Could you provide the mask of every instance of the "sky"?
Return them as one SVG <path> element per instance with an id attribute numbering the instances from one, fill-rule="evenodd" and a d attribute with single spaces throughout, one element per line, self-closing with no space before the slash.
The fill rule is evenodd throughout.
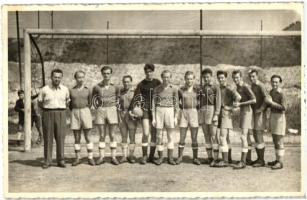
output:
<path id="1" fill-rule="evenodd" d="M 200 25 L 200 13 L 198 10 L 188 11 L 175 11 L 170 11 L 53 11 L 53 28 L 80 29 L 106 29 L 108 20 L 110 29 L 149 29 L 153 30 L 184 29 L 199 29 Z M 203 30 L 230 30 L 251 31 L 260 30 L 261 19 L 263 22 L 263 30 L 268 31 L 277 31 L 281 30 L 293 22 L 300 20 L 301 15 L 292 10 L 211 10 L 207 11 L 203 11 Z M 20 34 L 24 28 L 51 28 L 52 20 L 50 11 L 39 11 L 39 24 L 38 21 L 38 12 L 32 11 L 27 12 L 19 12 Z M 8 33 L 9 37 L 16 37 L 16 12 L 9 12 L 8 19 Z"/>

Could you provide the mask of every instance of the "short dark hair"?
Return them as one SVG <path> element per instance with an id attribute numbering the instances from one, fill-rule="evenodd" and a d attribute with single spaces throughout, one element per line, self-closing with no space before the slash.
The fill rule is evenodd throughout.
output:
<path id="1" fill-rule="evenodd" d="M 156 70 L 155 69 L 155 65 L 154 64 L 146 63 L 144 67 L 144 71 L 145 71 L 149 69 L 152 71 Z"/>
<path id="2" fill-rule="evenodd" d="M 24 94 L 24 90 L 21 89 L 17 91 L 18 97 L 20 94 Z"/>
<path id="3" fill-rule="evenodd" d="M 172 78 L 172 73 L 168 70 L 163 70 L 161 74 L 161 76 L 162 78 L 165 73 L 169 73 Z"/>
<path id="4" fill-rule="evenodd" d="M 271 82 L 274 78 L 278 78 L 280 81 L 280 83 L 282 83 L 282 79 L 280 75 L 277 75 L 275 74 L 271 76 Z"/>
<path id="5" fill-rule="evenodd" d="M 62 69 L 56 68 L 52 70 L 51 73 L 51 77 L 53 77 L 54 73 L 61 73 L 63 76 L 63 71 L 61 70 Z"/>
<path id="6" fill-rule="evenodd" d="M 195 75 L 194 72 L 190 71 L 186 71 L 186 72 L 184 76 L 185 78 L 190 75 L 194 75 L 193 76 L 195 79 Z"/>
<path id="7" fill-rule="evenodd" d="M 235 74 L 240 74 L 241 78 L 242 76 L 242 72 L 239 70 L 235 70 L 232 72 L 232 76 L 237 75 Z"/>
<path id="8" fill-rule="evenodd" d="M 213 72 L 212 71 L 210 68 L 205 68 L 201 73 L 202 77 L 203 76 L 206 74 L 210 74 L 212 77 Z"/>
<path id="9" fill-rule="evenodd" d="M 74 73 L 74 77 L 75 79 L 78 73 L 83 73 L 85 76 L 85 72 L 82 70 L 78 70 Z"/>
<path id="10" fill-rule="evenodd" d="M 113 73 L 113 69 L 109 66 L 103 66 L 101 69 L 101 73 L 103 73 L 103 71 L 108 70 L 112 71 L 110 72 Z"/>
<path id="11" fill-rule="evenodd" d="M 123 79 L 128 78 L 132 81 L 133 81 L 132 76 L 128 75 L 124 75 L 126 76 L 123 76 L 122 80 L 125 80 Z"/>
<path id="12" fill-rule="evenodd" d="M 218 70 L 217 73 L 217 77 L 220 75 L 224 75 L 227 79 L 228 73 L 226 71 L 222 70 Z"/>
<path id="13" fill-rule="evenodd" d="M 252 73 L 256 73 L 257 76 L 258 74 L 258 70 L 254 69 L 251 69 L 248 74 L 251 75 Z"/>

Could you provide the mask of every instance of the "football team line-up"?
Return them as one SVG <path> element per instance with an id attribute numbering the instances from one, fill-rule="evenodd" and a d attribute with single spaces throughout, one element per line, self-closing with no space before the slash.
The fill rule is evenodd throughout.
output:
<path id="1" fill-rule="evenodd" d="M 75 142 L 74 146 L 76 157 L 71 166 L 76 166 L 81 163 L 80 150 L 81 130 L 84 134 L 88 155 L 88 163 L 93 166 L 105 163 L 106 136 L 107 132 L 110 139 L 111 163 L 115 165 L 126 162 L 135 163 L 137 159 L 134 155 L 135 147 L 135 138 L 137 123 L 141 121 L 142 129 L 142 156 L 139 164 L 150 162 L 160 166 L 163 162 L 163 154 L 164 148 L 163 131 L 165 127 L 167 135 L 167 156 L 169 165 L 179 165 L 182 161 L 188 127 L 190 129 L 191 135 L 193 158 L 193 163 L 199 166 L 197 136 L 200 125 L 204 133 L 207 158 L 205 163 L 213 167 L 226 167 L 231 166 L 235 169 L 245 169 L 247 164 L 256 167 L 264 167 L 266 163 L 264 157 L 265 149 L 263 134 L 266 127 L 266 111 L 270 109 L 269 123 L 276 154 L 276 160 L 267 163 L 273 169 L 283 169 L 284 146 L 283 141 L 286 126 L 285 113 L 286 106 L 285 97 L 281 89 L 282 78 L 278 75 L 272 75 L 271 80 L 272 89 L 268 92 L 263 83 L 258 80 L 258 70 L 249 70 L 249 77 L 251 81 L 251 85 L 246 84 L 243 80 L 241 71 L 237 70 L 233 71 L 231 75 L 236 88 L 232 89 L 227 83 L 228 73 L 221 70 L 214 75 L 211 69 L 207 68 L 201 72 L 202 86 L 195 86 L 195 74 L 191 71 L 187 71 L 184 76 L 185 85 L 179 88 L 171 84 L 172 72 L 165 70 L 161 73 L 162 83 L 157 79 L 153 78 L 155 67 L 152 63 L 144 65 L 145 78 L 136 87 L 132 87 L 132 78 L 129 74 L 122 77 L 123 88 L 117 87 L 110 82 L 112 74 L 112 67 L 106 66 L 101 68 L 102 80 L 91 89 L 84 84 L 86 73 L 80 69 L 73 74 L 77 85 L 70 89 L 61 84 L 63 73 L 61 69 L 53 69 L 51 73 L 51 84 L 43 87 L 38 94 L 38 104 L 43 110 L 42 115 L 44 150 L 44 163 L 42 167 L 45 169 L 51 166 L 52 156 L 53 136 L 56 142 L 57 167 L 66 167 L 64 160 L 64 142 L 66 131 L 66 109 L 70 108 L 70 127 L 74 134 Z M 241 148 L 241 161 L 235 162 L 231 159 L 232 151 L 228 133 L 233 129 L 232 112 L 240 108 Z M 95 161 L 93 155 L 93 143 L 89 137 L 92 126 L 92 118 L 90 109 L 93 105 L 96 111 L 94 123 L 98 127 L 99 137 L 99 156 Z M 117 143 L 115 139 L 115 132 L 118 125 L 121 135 L 122 156 L 119 161 L 116 156 Z M 175 126 L 179 126 L 180 136 L 178 147 L 178 158 L 173 158 L 174 142 Z M 252 142 L 250 137 L 254 137 L 257 160 L 251 161 Z M 215 85 L 212 80 L 216 76 L 219 84 Z M 223 159 L 218 159 L 220 151 Z M 158 158 L 154 157 L 157 149 Z M 216 134 L 219 129 L 220 134 Z"/>

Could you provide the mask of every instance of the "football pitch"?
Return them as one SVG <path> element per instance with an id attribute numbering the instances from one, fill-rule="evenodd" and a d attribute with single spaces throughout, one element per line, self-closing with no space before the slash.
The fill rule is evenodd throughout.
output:
<path id="1" fill-rule="evenodd" d="M 110 164 L 110 158 L 105 164 L 97 166 L 91 166 L 87 164 L 86 151 L 85 145 L 82 146 L 82 164 L 75 167 L 70 166 L 74 158 L 73 139 L 72 135 L 68 135 L 66 139 L 65 154 L 67 164 L 65 169 L 57 167 L 55 160 L 53 166 L 47 169 L 42 169 L 41 167 L 43 160 L 43 146 L 38 146 L 34 147 L 31 152 L 25 153 L 20 151 L 22 147 L 10 147 L 9 154 L 9 169 L 8 180 L 9 192 L 15 193 L 24 192 L 135 192 L 299 192 L 301 188 L 301 149 L 300 144 L 290 144 L 286 145 L 284 168 L 280 170 L 271 170 L 268 166 L 260 168 L 254 168 L 250 166 L 242 170 L 233 170 L 232 167 L 222 168 L 212 168 L 204 164 L 197 166 L 193 164 L 191 158 L 192 154 L 192 150 L 189 146 L 185 148 L 184 157 L 184 161 L 182 164 L 173 166 L 168 164 L 166 158 L 164 163 L 160 166 L 149 163 L 145 165 L 125 163 L 117 166 Z M 266 161 L 271 161 L 275 159 L 274 149 L 272 144 L 267 144 L 265 156 Z M 239 160 L 240 156 L 240 148 L 238 144 L 233 145 L 233 160 Z M 207 157 L 203 143 L 201 142 L 199 156 L 202 162 Z M 135 153 L 137 157 L 141 157 L 141 146 L 138 144 Z M 98 149 L 96 143 L 95 148 L 94 156 L 98 157 Z M 118 146 L 118 157 L 121 157 L 121 150 Z M 253 152 L 253 160 L 256 156 L 254 150 Z M 177 150 L 175 147 L 175 158 L 177 155 Z M 109 153 L 108 147 L 105 152 Z M 53 157 L 55 159 L 55 148 Z M 166 157 L 166 150 L 164 154 Z"/>

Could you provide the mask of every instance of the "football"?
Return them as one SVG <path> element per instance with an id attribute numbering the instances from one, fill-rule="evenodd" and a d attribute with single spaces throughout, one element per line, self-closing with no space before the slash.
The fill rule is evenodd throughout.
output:
<path id="1" fill-rule="evenodd" d="M 134 107 L 133 111 L 132 109 L 132 114 L 133 114 L 138 117 L 142 117 L 143 115 L 143 111 L 141 107 L 135 106 L 137 107 Z"/>

